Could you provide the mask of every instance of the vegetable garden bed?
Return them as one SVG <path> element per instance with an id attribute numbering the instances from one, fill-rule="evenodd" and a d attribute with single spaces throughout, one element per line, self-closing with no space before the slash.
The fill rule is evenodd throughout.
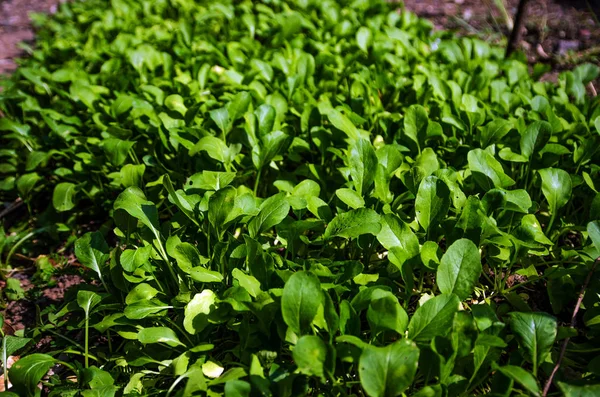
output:
<path id="1" fill-rule="evenodd" d="M 1 214 L 0 255 L 5 299 L 18 299 L 19 287 L 9 278 L 35 257 L 37 284 L 46 283 L 56 254 L 74 253 L 77 260 L 58 264 L 77 270 L 89 281 L 68 292 L 63 304 L 37 305 L 35 326 L 16 332 L 3 329 L 2 363 L 17 353 L 21 358 L 4 374 L 13 386 L 1 395 L 112 396 L 119 395 L 334 396 L 598 395 L 600 391 L 599 331 L 600 281 L 595 273 L 600 251 L 600 100 L 586 96 L 585 84 L 598 77 L 599 68 L 588 63 L 561 74 L 557 84 L 540 81 L 544 66 L 529 67 L 517 56 L 504 60 L 504 49 L 481 40 L 433 31 L 430 23 L 383 1 L 291 1 L 89 0 L 63 4 L 56 15 L 41 21 L 36 50 L 5 83 L 0 99 L 0 193 L 7 204 Z"/>

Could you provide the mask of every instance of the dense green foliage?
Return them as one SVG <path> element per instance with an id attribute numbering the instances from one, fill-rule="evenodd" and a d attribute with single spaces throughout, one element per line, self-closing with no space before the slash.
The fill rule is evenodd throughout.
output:
<path id="1" fill-rule="evenodd" d="M 539 395 L 555 364 L 564 338 L 572 337 L 551 391 L 571 396 L 600 394 L 600 281 L 596 274 L 588 286 L 574 329 L 569 326 L 579 292 L 600 253 L 600 100 L 586 97 L 585 84 L 598 76 L 598 68 L 589 64 L 561 74 L 557 84 L 538 81 L 547 68 L 537 65 L 531 70 L 519 57 L 503 60 L 503 50 L 477 39 L 431 31 L 431 24 L 381 1 L 297 1 L 86 0 L 62 5 L 57 16 L 37 19 L 41 27 L 36 50 L 4 85 L 0 100 L 0 190 L 6 203 L 21 197 L 28 210 L 5 215 L 0 247 L 5 270 L 18 264 L 16 254 L 36 255 L 50 249 L 73 250 L 90 282 L 67 296 L 65 305 L 40 307 L 36 327 L 19 336 L 4 336 L 1 359 L 18 351 L 23 357 L 7 373 L 17 396 L 39 395 L 38 383 L 51 367 L 55 373 L 44 380 L 55 396 L 169 395 L 174 396 L 392 396 Z M 33 346 L 48 334 L 52 337 L 41 352 Z"/>

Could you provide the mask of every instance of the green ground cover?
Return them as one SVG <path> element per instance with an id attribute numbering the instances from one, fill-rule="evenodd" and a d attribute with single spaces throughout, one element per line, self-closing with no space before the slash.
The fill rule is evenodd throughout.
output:
<path id="1" fill-rule="evenodd" d="M 0 99 L 0 192 L 4 203 L 22 200 L 26 208 L 3 215 L 0 239 L 3 278 L 26 257 L 74 252 L 89 282 L 69 292 L 63 304 L 39 306 L 35 326 L 2 339 L 1 360 L 16 353 L 22 357 L 6 374 L 14 386 L 0 396 L 39 395 L 39 381 L 52 396 L 220 395 L 231 396 L 395 396 L 538 395 L 597 396 L 600 392 L 600 280 L 594 268 L 600 253 L 600 100 L 586 96 L 586 84 L 599 76 L 598 67 L 586 64 L 561 74 L 557 84 L 539 81 L 547 66 L 529 66 L 517 55 L 504 60 L 504 50 L 477 39 L 433 31 L 430 23 L 383 1 L 294 1 L 88 0 L 62 4 L 57 16 L 36 18 L 40 27 L 35 51 L 4 84 Z M 20 289 L 9 279 L 2 299 L 16 299 Z"/>

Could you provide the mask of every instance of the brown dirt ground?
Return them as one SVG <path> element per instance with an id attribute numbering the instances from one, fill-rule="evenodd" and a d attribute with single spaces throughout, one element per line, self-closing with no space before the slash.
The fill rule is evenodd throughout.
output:
<path id="1" fill-rule="evenodd" d="M 600 63 L 600 0 L 528 0 L 527 15 L 521 48 L 526 54 L 530 62 L 542 62 L 551 64 L 555 71 L 569 68 L 576 64 L 587 62 Z M 476 35 L 500 44 L 509 32 L 506 19 L 496 3 L 505 4 L 505 9 L 510 18 L 514 18 L 519 0 L 404 0 L 406 9 L 432 21 L 436 29 L 452 30 L 464 35 Z"/>
<path id="2" fill-rule="evenodd" d="M 31 25 L 29 14 L 41 12 L 50 13 L 55 13 L 59 0 L 0 0 L 0 74 L 6 73 L 15 69 L 14 58 L 22 56 L 23 52 L 19 47 L 19 43 L 24 42 L 29 43 L 33 42 L 34 36 L 34 32 Z"/>

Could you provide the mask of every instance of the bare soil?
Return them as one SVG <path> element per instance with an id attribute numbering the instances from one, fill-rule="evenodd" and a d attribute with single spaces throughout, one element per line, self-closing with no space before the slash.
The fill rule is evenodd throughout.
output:
<path id="1" fill-rule="evenodd" d="M 600 63 L 600 0 L 529 0 L 524 34 L 520 47 L 526 54 L 530 63 L 542 62 L 551 64 L 554 71 L 570 68 L 579 63 L 587 62 Z M 477 35 L 491 42 L 501 43 L 510 32 L 510 25 L 497 2 L 505 5 L 504 9 L 511 20 L 514 18 L 519 0 L 404 0 L 405 8 L 432 21 L 436 29 L 452 30 L 462 35 Z"/>
<path id="2" fill-rule="evenodd" d="M 34 33 L 29 16 L 30 13 L 55 13 L 60 0 L 0 0 L 0 74 L 5 74 L 14 70 L 16 66 L 14 59 L 23 55 L 23 50 L 19 47 L 19 43 L 23 42 L 32 44 L 34 39 Z"/>

